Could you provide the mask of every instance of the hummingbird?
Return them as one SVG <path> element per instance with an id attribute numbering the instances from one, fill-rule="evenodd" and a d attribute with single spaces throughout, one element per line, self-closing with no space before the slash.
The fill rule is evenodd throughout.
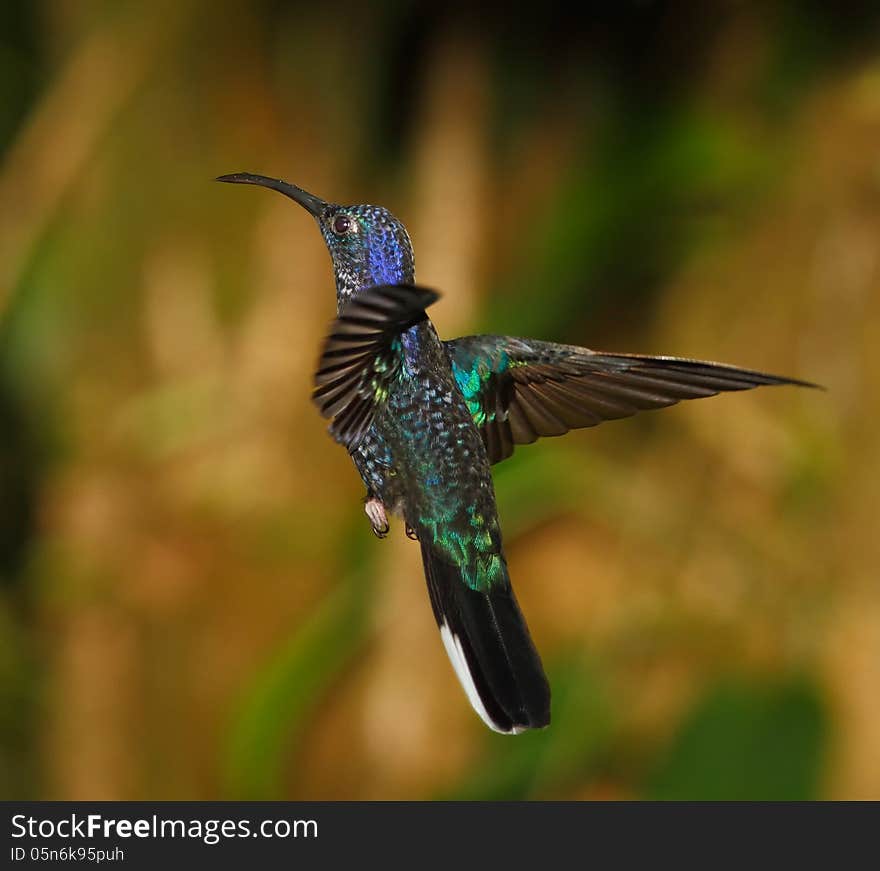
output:
<path id="1" fill-rule="evenodd" d="M 261 186 L 279 192 L 303 207 L 316 221 L 332 259 L 338 312 L 324 341 L 314 379 L 313 397 L 334 439 L 346 448 L 366 488 L 364 508 L 374 535 L 383 539 L 389 531 L 389 514 L 403 517 L 407 535 L 419 543 L 431 606 L 449 659 L 471 705 L 487 726 L 498 733 L 516 734 L 550 725 L 550 686 L 509 579 L 490 466 L 510 457 L 516 446 L 686 400 L 766 385 L 816 386 L 807 382 L 723 364 L 683 358 L 604 352 L 571 345 L 500 335 L 475 335 L 442 341 L 425 310 L 438 299 L 438 292 L 415 284 L 413 248 L 406 227 L 383 206 L 333 204 L 283 180 L 247 173 L 220 176 L 217 181 Z"/>

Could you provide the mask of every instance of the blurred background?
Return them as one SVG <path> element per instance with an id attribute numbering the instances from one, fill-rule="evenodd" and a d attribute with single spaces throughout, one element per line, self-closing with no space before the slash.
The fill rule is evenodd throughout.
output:
<path id="1" fill-rule="evenodd" d="M 0 45 L 0 784 L 3 798 L 79 799 L 766 798 L 880 799 L 880 18 L 871 2 L 615 2 L 575 21 L 552 2 L 494 14 L 462 4 L 5 0 Z M 471 711 L 446 660 L 429 607 L 417 549 L 397 523 L 388 541 L 374 540 L 362 511 L 362 486 L 344 451 L 332 442 L 309 397 L 318 346 L 336 306 L 328 256 L 312 219 L 282 196 L 213 184 L 214 175 L 246 170 L 284 177 L 334 202 L 379 202 L 410 227 L 420 280 L 445 294 L 431 313 L 443 336 L 500 331 L 615 350 L 709 358 L 821 382 L 829 392 L 771 389 L 693 402 L 521 448 L 495 472 L 511 574 L 554 686 L 553 725 L 512 739 L 490 733 Z"/>

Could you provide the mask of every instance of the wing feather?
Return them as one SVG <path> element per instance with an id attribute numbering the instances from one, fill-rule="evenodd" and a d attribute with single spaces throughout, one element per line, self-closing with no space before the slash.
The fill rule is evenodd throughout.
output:
<path id="1" fill-rule="evenodd" d="M 746 390 L 765 385 L 791 385 L 816 387 L 808 382 L 712 362 L 670 357 L 659 357 L 598 352 L 578 347 L 503 336 L 469 336 L 446 343 L 453 372 L 476 422 L 480 426 L 491 463 L 510 457 L 516 444 L 530 444 L 542 436 L 559 436 L 572 429 L 594 426 L 604 421 L 631 416 L 641 411 L 669 406 L 683 400 L 712 396 L 720 392 Z"/>
<path id="2" fill-rule="evenodd" d="M 399 374 L 402 354 L 397 339 L 403 332 L 426 318 L 425 309 L 437 300 L 438 294 L 431 290 L 411 285 L 383 285 L 361 292 L 348 303 L 333 323 L 323 345 L 318 369 L 314 377 L 313 399 L 324 416 L 332 419 L 330 433 L 351 451 L 356 448 L 372 424 L 376 409 Z"/>

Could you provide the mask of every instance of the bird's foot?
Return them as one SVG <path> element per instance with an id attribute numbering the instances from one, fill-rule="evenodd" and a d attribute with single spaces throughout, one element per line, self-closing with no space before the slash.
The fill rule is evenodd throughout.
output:
<path id="1" fill-rule="evenodd" d="M 364 510 L 371 524 L 372 531 L 377 538 L 382 539 L 386 537 L 390 529 L 384 506 L 380 500 L 375 497 L 370 497 L 365 503 Z"/>
<path id="2" fill-rule="evenodd" d="M 410 540 L 418 541 L 418 536 L 415 530 L 407 523 L 405 529 L 406 535 Z"/>

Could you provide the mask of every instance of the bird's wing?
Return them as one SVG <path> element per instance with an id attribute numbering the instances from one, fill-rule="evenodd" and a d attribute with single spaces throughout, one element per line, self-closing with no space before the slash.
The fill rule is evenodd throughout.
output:
<path id="1" fill-rule="evenodd" d="M 763 385 L 817 386 L 802 381 L 711 362 L 671 357 L 656 357 L 601 352 L 579 347 L 504 336 L 478 335 L 445 342 L 455 379 L 482 434 L 491 464 L 511 456 L 515 445 L 532 443 L 542 436 L 559 436 L 573 429 L 594 426 L 604 421 L 626 417 L 643 410 L 669 406 L 681 400 L 711 396 L 720 392 L 744 390 Z"/>
<path id="2" fill-rule="evenodd" d="M 376 408 L 387 398 L 389 388 L 399 375 L 402 358 L 400 334 L 425 318 L 425 309 L 439 298 L 435 291 L 409 285 L 388 285 L 375 287 L 360 293 L 347 304 L 333 323 L 323 346 L 318 369 L 315 375 L 313 398 L 324 417 L 333 419 L 329 430 L 334 438 L 353 452 L 372 423 Z"/>

